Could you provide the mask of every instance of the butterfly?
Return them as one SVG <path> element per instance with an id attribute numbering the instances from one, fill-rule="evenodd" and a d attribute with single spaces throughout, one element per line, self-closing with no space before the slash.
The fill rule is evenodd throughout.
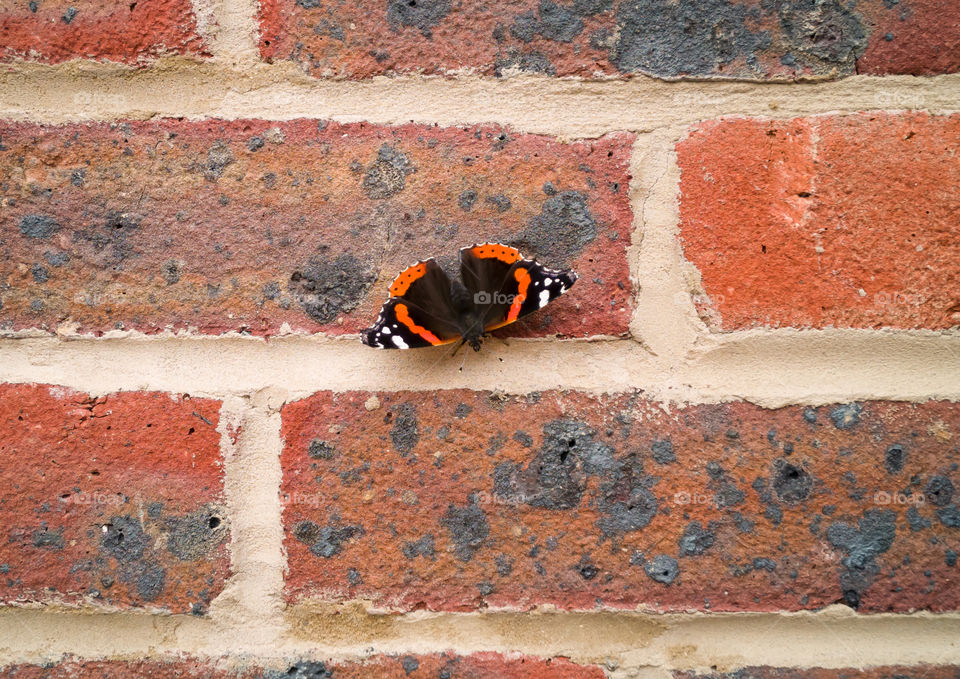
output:
<path id="1" fill-rule="evenodd" d="M 387 349 L 409 349 L 457 343 L 455 351 L 466 342 L 478 352 L 483 338 L 489 332 L 507 325 L 545 306 L 568 290 L 578 278 L 573 271 L 548 269 L 534 260 L 525 257 L 515 248 L 497 243 L 482 243 L 460 248 L 461 281 L 450 279 L 433 257 L 417 262 L 400 273 L 389 287 L 390 298 L 385 302 L 375 323 L 361 334 L 362 342 L 368 346 Z"/>

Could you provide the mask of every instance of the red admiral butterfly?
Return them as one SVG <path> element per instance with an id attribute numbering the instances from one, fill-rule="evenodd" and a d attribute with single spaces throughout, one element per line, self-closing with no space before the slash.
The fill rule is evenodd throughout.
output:
<path id="1" fill-rule="evenodd" d="M 457 348 L 466 342 L 478 352 L 483 336 L 543 307 L 568 290 L 578 278 L 574 272 L 548 269 L 532 259 L 527 259 L 515 248 L 496 243 L 482 243 L 460 249 L 460 268 L 463 281 L 451 280 L 433 258 L 418 262 L 401 272 L 389 287 L 390 297 L 385 303 L 375 324 L 362 333 L 362 343 L 375 348 L 418 348 L 458 342 Z"/>

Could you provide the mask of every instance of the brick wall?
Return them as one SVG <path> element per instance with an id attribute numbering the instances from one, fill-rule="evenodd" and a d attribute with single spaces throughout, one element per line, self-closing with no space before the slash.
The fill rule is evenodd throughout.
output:
<path id="1" fill-rule="evenodd" d="M 960 676 L 960 188 L 960 12 L 953 2 L 898 1 L 422 0 L 136 0 L 15 0 L 0 7 L 0 663 L 1 677 L 306 677 L 772 679 L 945 679 Z M 443 349 L 385 353 L 361 345 L 358 332 L 372 322 L 398 269 L 428 255 L 449 266 L 462 246 L 487 239 L 516 243 L 548 266 L 573 268 L 581 279 L 567 295 L 473 351 L 449 359 Z"/>

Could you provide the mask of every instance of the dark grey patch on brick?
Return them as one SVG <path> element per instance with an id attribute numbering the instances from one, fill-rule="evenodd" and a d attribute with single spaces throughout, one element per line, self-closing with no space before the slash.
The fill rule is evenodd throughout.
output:
<path id="1" fill-rule="evenodd" d="M 387 19 L 393 29 L 398 32 L 401 27 L 417 27 L 425 37 L 431 37 L 431 28 L 437 24 L 449 14 L 451 7 L 450 0 L 388 0 Z"/>
<path id="2" fill-rule="evenodd" d="M 70 6 L 64 13 L 61 18 L 65 24 L 71 24 L 78 12 L 77 8 Z"/>
<path id="3" fill-rule="evenodd" d="M 255 136 L 250 138 L 247 142 L 247 147 L 249 151 L 254 152 L 259 150 L 264 147 L 265 141 L 263 137 L 259 136 Z M 308 2 L 311 0 L 298 0 L 298 4 L 302 6 L 304 1 Z"/>
<path id="4" fill-rule="evenodd" d="M 485 198 L 486 201 L 494 205 L 498 213 L 501 213 L 509 210 L 512 206 L 511 200 L 503 194 L 498 194 L 493 196 L 489 196 Z"/>
<path id="5" fill-rule="evenodd" d="M 676 459 L 672 442 L 670 439 L 658 439 L 653 441 L 651 448 L 653 458 L 658 464 L 665 465 L 674 462 Z"/>
<path id="6" fill-rule="evenodd" d="M 265 679 L 332 679 L 334 676 L 333 670 L 328 670 L 324 662 L 316 661 L 301 661 L 290 665 L 286 670 L 271 670 L 263 674 Z"/>
<path id="7" fill-rule="evenodd" d="M 71 236 L 74 243 L 87 245 L 98 255 L 102 255 L 106 265 L 120 266 L 124 261 L 135 254 L 133 247 L 129 240 L 131 236 L 139 230 L 142 217 L 136 214 L 111 211 L 106 214 L 102 225 L 98 228 L 92 227 L 75 231 Z"/>
<path id="8" fill-rule="evenodd" d="M 813 478 L 803 467 L 792 463 L 783 458 L 779 458 L 773 461 L 772 486 L 775 494 L 780 501 L 790 504 L 801 502 L 809 497 L 813 484 Z"/>
<path id="9" fill-rule="evenodd" d="M 164 263 L 161 268 L 162 276 L 168 285 L 172 285 L 180 281 L 182 273 L 182 262 L 178 260 L 172 259 Z"/>
<path id="10" fill-rule="evenodd" d="M 294 271 L 291 276 L 288 288 L 309 317 L 319 323 L 329 323 L 335 320 L 339 315 L 353 310 L 361 302 L 376 278 L 376 271 L 367 263 L 350 254 L 342 254 L 332 261 L 312 257 L 302 269 Z"/>
<path id="11" fill-rule="evenodd" d="M 62 550 L 65 544 L 62 532 L 62 528 L 51 530 L 45 526 L 34 531 L 32 535 L 32 543 L 34 547 L 48 548 L 56 550 Z"/>
<path id="12" fill-rule="evenodd" d="M 868 34 L 862 19 L 853 9 L 853 3 L 842 4 L 837 0 L 780 0 L 776 5 L 780 23 L 788 42 L 797 53 L 793 56 L 808 57 L 800 60 L 811 65 L 819 60 L 830 66 L 839 66 L 844 74 L 853 72 L 856 61 L 866 50 Z M 769 5 L 772 0 L 765 0 Z"/>
<path id="13" fill-rule="evenodd" d="M 226 525 L 222 517 L 224 513 L 222 509 L 211 505 L 205 505 L 181 517 L 169 517 L 166 522 L 168 531 L 167 548 L 178 559 L 188 561 L 201 559 L 210 555 L 227 537 Z"/>
<path id="14" fill-rule="evenodd" d="M 49 273 L 48 269 L 39 263 L 35 263 L 31 268 L 31 275 L 35 282 L 41 284 L 46 283 L 49 279 Z"/>
<path id="15" fill-rule="evenodd" d="M 409 454 L 417 444 L 420 438 L 419 425 L 415 406 L 408 403 L 404 403 L 394 406 L 391 410 L 394 415 L 394 421 L 390 433 L 390 437 L 395 449 L 403 456 Z"/>
<path id="16" fill-rule="evenodd" d="M 477 199 L 477 192 L 470 190 L 465 190 L 459 195 L 458 204 L 461 209 L 466 212 L 470 212 L 472 209 Z"/>
<path id="17" fill-rule="evenodd" d="M 859 423 L 862 410 L 862 405 L 857 403 L 839 405 L 830 412 L 830 418 L 836 428 L 845 430 L 854 427 Z"/>
<path id="18" fill-rule="evenodd" d="M 100 540 L 102 548 L 121 563 L 138 561 L 143 557 L 149 539 L 144 530 L 139 520 L 131 516 L 113 516 L 105 526 L 106 530 L 102 532 Z"/>
<path id="19" fill-rule="evenodd" d="M 308 456 L 312 459 L 322 459 L 327 460 L 332 459 L 335 453 L 335 448 L 326 441 L 318 439 L 312 439 L 308 446 Z"/>
<path id="20" fill-rule="evenodd" d="M 495 555 L 495 565 L 497 573 L 502 577 L 510 575 L 513 569 L 513 561 L 509 558 L 502 554 Z"/>
<path id="21" fill-rule="evenodd" d="M 597 228 L 596 222 L 587 205 L 587 198 L 584 193 L 577 191 L 565 191 L 547 198 L 544 202 L 540 214 L 532 218 L 526 227 L 508 243 L 516 247 L 529 256 L 535 256 L 548 266 L 561 266 L 567 264 L 576 257 L 596 238 Z"/>
<path id="22" fill-rule="evenodd" d="M 646 574 L 654 581 L 668 585 L 673 582 L 679 573 L 679 565 L 678 560 L 670 556 L 661 554 L 656 556 L 652 559 L 643 563 L 643 568 Z"/>
<path id="23" fill-rule="evenodd" d="M 383 144 L 378 151 L 377 159 L 367 168 L 363 181 L 363 188 L 368 196 L 373 199 L 385 199 L 400 193 L 405 187 L 406 176 L 416 171 L 406 155 L 387 144 Z"/>
<path id="24" fill-rule="evenodd" d="M 61 229 L 61 225 L 53 217 L 35 214 L 23 216 L 19 221 L 19 229 L 25 237 L 33 239 L 45 239 L 53 235 Z"/>
<path id="25" fill-rule="evenodd" d="M 470 561 L 488 537 L 490 529 L 486 515 L 476 503 L 472 496 L 469 502 L 465 507 L 460 507 L 450 504 L 447 511 L 441 520 L 441 524 L 449 531 L 454 544 L 454 552 L 457 558 L 462 561 Z"/>
<path id="26" fill-rule="evenodd" d="M 937 509 L 937 516 L 940 522 L 945 526 L 951 528 L 960 528 L 960 509 L 958 509 L 956 505 L 951 504 Z"/>
<path id="27" fill-rule="evenodd" d="M 461 403 L 456 406 L 455 412 L 455 416 L 460 419 L 466 418 L 472 411 L 473 409 L 471 406 L 465 403 Z"/>
<path id="28" fill-rule="evenodd" d="M 680 556 L 688 556 L 701 554 L 713 545 L 716 537 L 715 525 L 708 525 L 707 529 L 703 527 L 699 521 L 693 521 L 687 525 L 678 543 Z"/>
<path id="29" fill-rule="evenodd" d="M 412 656 L 404 656 L 401 661 L 401 665 L 405 673 L 409 675 L 410 674 L 419 668 L 420 664 L 418 659 Z"/>
<path id="30" fill-rule="evenodd" d="M 428 534 L 415 541 L 408 541 L 403 544 L 402 551 L 405 557 L 409 559 L 413 559 L 419 556 L 435 560 L 435 539 L 432 534 Z"/>
<path id="31" fill-rule="evenodd" d="M 848 555 L 842 562 L 849 568 L 863 570 L 873 565 L 875 557 L 888 550 L 894 541 L 896 529 L 896 514 L 891 510 L 868 510 L 861 519 L 857 527 L 845 522 L 835 522 L 828 527 L 826 534 L 827 539 L 834 547 L 845 551 Z"/>
<path id="32" fill-rule="evenodd" d="M 56 268 L 61 267 L 70 261 L 70 258 L 68 254 L 63 252 L 58 252 L 46 251 L 44 254 L 44 258 L 48 264 Z"/>
<path id="33" fill-rule="evenodd" d="M 933 525 L 930 519 L 923 517 L 915 506 L 912 506 L 907 509 L 906 516 L 911 531 L 915 532 L 929 528 Z"/>
<path id="34" fill-rule="evenodd" d="M 512 50 L 505 56 L 495 58 L 494 71 L 496 77 L 502 77 L 504 71 L 511 69 L 517 69 L 523 72 L 532 73 L 543 73 L 551 76 L 556 75 L 556 70 L 546 55 L 538 51 L 520 52 Z"/>
<path id="35" fill-rule="evenodd" d="M 749 7 L 745 4 L 723 0 L 681 0 L 669 3 L 658 0 L 627 0 L 619 5 L 616 16 L 619 29 L 619 37 L 610 54 L 611 61 L 620 72 L 643 72 L 662 77 L 695 76 L 718 74 L 720 67 L 743 57 L 748 64 L 756 60 L 756 54 L 770 46 L 772 37 L 765 31 L 752 31 L 749 27 Z"/>
<path id="36" fill-rule="evenodd" d="M 312 521 L 301 521 L 294 526 L 293 535 L 299 541 L 309 546 L 310 552 L 319 557 L 330 558 L 341 552 L 344 544 L 356 537 L 364 535 L 364 528 L 360 525 L 352 525 L 342 526 L 335 523 L 325 526 L 320 526 Z"/>
<path id="37" fill-rule="evenodd" d="M 951 503 L 955 491 L 955 487 L 950 479 L 941 475 L 934 475 L 928 482 L 925 487 L 924 492 L 925 499 L 934 505 L 940 507 L 948 505 Z"/>
<path id="38" fill-rule="evenodd" d="M 524 42 L 530 42 L 536 37 L 538 30 L 538 22 L 535 12 L 531 11 L 527 11 L 516 16 L 514 21 L 509 30 L 511 35 L 515 38 Z"/>
<path id="39" fill-rule="evenodd" d="M 895 474 L 902 471 L 906 457 L 906 451 L 903 445 L 899 444 L 894 444 L 887 448 L 885 453 L 884 466 L 889 474 Z"/>
<path id="40" fill-rule="evenodd" d="M 206 178 L 212 181 L 219 179 L 227 166 L 234 162 L 234 158 L 230 149 L 226 142 L 222 140 L 216 140 L 211 147 L 207 154 L 207 161 L 204 169 Z"/>
<path id="41" fill-rule="evenodd" d="M 145 601 L 153 601 L 162 594 L 165 586 L 166 570 L 157 564 L 146 562 L 142 562 L 137 564 L 133 571 L 123 579 L 134 582 L 139 596 Z"/>
<path id="42" fill-rule="evenodd" d="M 578 563 L 576 564 L 574 568 L 579 575 L 585 580 L 592 580 L 598 574 L 599 570 L 591 561 L 588 555 L 583 555 Z"/>
<path id="43" fill-rule="evenodd" d="M 538 32 L 543 38 L 559 42 L 569 42 L 583 31 L 584 25 L 580 17 L 569 8 L 558 4 L 550 0 L 541 0 L 539 7 L 539 13 Z"/>
<path id="44" fill-rule="evenodd" d="M 525 432 L 519 430 L 513 434 L 513 438 L 516 442 L 525 447 L 532 447 L 534 442 L 531 436 Z"/>

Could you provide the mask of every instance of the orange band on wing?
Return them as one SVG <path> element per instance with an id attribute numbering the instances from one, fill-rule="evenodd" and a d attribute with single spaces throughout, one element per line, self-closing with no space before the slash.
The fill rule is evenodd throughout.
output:
<path id="1" fill-rule="evenodd" d="M 389 288 L 389 292 L 391 296 L 401 296 L 406 293 L 410 285 L 425 274 L 427 269 L 426 264 L 422 262 L 418 263 L 406 269 L 398 275 Z"/>
<path id="2" fill-rule="evenodd" d="M 507 322 L 512 322 L 516 320 L 520 312 L 522 305 L 526 299 L 528 289 L 531 279 L 528 271 L 523 268 L 516 268 L 514 276 L 519 284 L 518 292 L 513 301 L 506 319 Z"/>
<path id="3" fill-rule="evenodd" d="M 520 252 L 514 248 L 496 243 L 485 243 L 471 248 L 470 252 L 475 256 L 483 259 L 494 258 L 508 264 L 512 264 L 522 258 Z"/>
<path id="4" fill-rule="evenodd" d="M 394 309 L 397 320 L 403 324 L 413 332 L 432 344 L 436 345 L 444 343 L 435 335 L 425 328 L 416 324 L 410 316 L 407 306 L 403 304 L 396 304 Z"/>

